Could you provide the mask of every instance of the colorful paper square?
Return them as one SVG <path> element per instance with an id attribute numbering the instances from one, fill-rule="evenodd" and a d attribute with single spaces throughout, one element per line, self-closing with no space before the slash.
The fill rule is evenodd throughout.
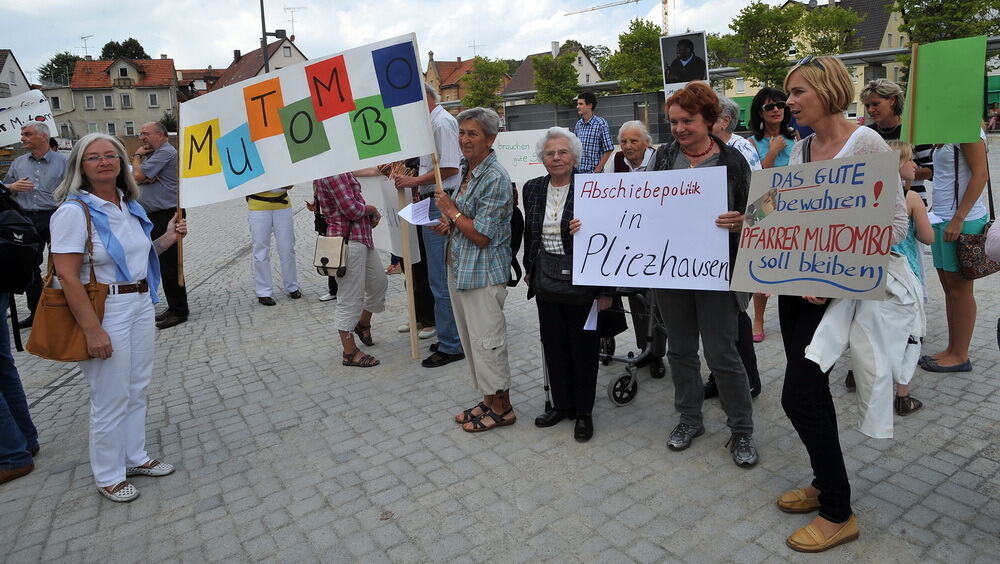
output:
<path id="1" fill-rule="evenodd" d="M 355 106 L 349 78 L 343 56 L 339 55 L 305 67 L 306 78 L 316 117 L 321 121 L 354 110 Z"/>
<path id="2" fill-rule="evenodd" d="M 423 89 L 421 85 L 421 73 L 416 60 L 413 42 L 406 42 L 382 48 L 373 51 L 372 56 L 377 79 L 384 107 L 389 108 L 423 100 Z"/>
<path id="3" fill-rule="evenodd" d="M 223 171 L 227 186 L 231 190 L 252 179 L 264 174 L 265 170 L 257 148 L 251 137 L 251 130 L 249 124 L 245 123 L 218 139 L 218 148 L 221 158 Z"/>
<path id="4" fill-rule="evenodd" d="M 317 119 L 311 97 L 292 103 L 279 110 L 290 157 L 293 163 L 318 155 L 330 149 L 328 138 L 322 122 Z"/>
<path id="5" fill-rule="evenodd" d="M 351 125 L 360 160 L 400 151 L 400 143 L 393 116 L 392 110 L 384 106 L 381 97 L 377 95 L 355 100 L 356 110 L 350 113 Z"/>

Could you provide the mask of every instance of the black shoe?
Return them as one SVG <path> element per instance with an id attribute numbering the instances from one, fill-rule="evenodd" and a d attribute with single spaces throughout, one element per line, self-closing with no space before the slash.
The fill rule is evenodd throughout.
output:
<path id="1" fill-rule="evenodd" d="M 672 450 L 678 451 L 687 449 L 690 445 L 695 437 L 701 436 L 706 431 L 702 425 L 697 427 L 684 423 L 679 423 L 672 431 L 669 436 L 667 442 L 667 446 Z"/>
<path id="2" fill-rule="evenodd" d="M 22 329 L 32 328 L 34 314 L 32 314 L 18 322 L 18 328 Z"/>
<path id="3" fill-rule="evenodd" d="M 299 299 L 303 296 L 300 290 L 296 290 L 288 294 L 288 296 L 292 299 Z"/>
<path id="4" fill-rule="evenodd" d="M 574 433 L 574 437 L 577 442 L 587 442 L 592 438 L 594 430 L 591 415 L 587 414 L 588 415 L 579 415 L 576 420 Z"/>
<path id="5" fill-rule="evenodd" d="M 170 309 L 166 309 L 161 312 L 155 316 L 155 321 L 159 322 L 164 320 L 170 313 Z"/>
<path id="6" fill-rule="evenodd" d="M 156 323 L 156 327 L 159 329 L 164 329 L 178 325 L 187 321 L 187 316 L 182 316 L 173 312 L 169 312 L 167 316 L 162 320 Z"/>
<path id="7" fill-rule="evenodd" d="M 536 417 L 534 422 L 536 427 L 545 428 L 553 426 L 566 418 L 566 412 L 558 409 L 549 409 L 541 415 Z"/>
<path id="8" fill-rule="evenodd" d="M 849 370 L 845 378 L 844 384 L 846 388 L 850 391 L 856 390 L 856 384 L 854 376 L 853 371 Z"/>
<path id="9" fill-rule="evenodd" d="M 443 366 L 455 361 L 464 360 L 465 356 L 464 352 L 460 352 L 455 354 L 450 354 L 439 351 L 434 351 L 430 356 L 422 361 L 421 366 L 429 368 L 435 368 Z"/>
<path id="10" fill-rule="evenodd" d="M 263 297 L 258 297 L 258 302 L 262 305 L 268 306 L 272 306 L 276 305 L 275 300 L 269 296 Z"/>
<path id="11" fill-rule="evenodd" d="M 710 373 L 709 377 L 704 385 L 704 398 L 707 399 L 718 397 L 719 393 L 718 387 L 715 379 L 713 374 Z"/>
<path id="12" fill-rule="evenodd" d="M 741 432 L 734 432 L 726 444 L 729 448 L 735 464 L 741 467 L 750 467 L 756 465 L 759 461 L 759 455 L 750 434 Z"/>
<path id="13" fill-rule="evenodd" d="M 429 352 L 433 353 L 438 351 L 438 350 L 440 343 L 438 342 L 434 342 L 436 343 L 432 343 L 429 347 Z"/>
<path id="14" fill-rule="evenodd" d="M 32 456 L 33 457 L 37 456 L 40 450 L 40 445 L 33 448 L 34 449 L 29 449 L 28 451 Z"/>
<path id="15" fill-rule="evenodd" d="M 751 398 L 755 398 L 761 393 L 762 389 L 760 385 L 758 384 L 759 385 L 755 387 L 751 386 L 750 390 Z"/>

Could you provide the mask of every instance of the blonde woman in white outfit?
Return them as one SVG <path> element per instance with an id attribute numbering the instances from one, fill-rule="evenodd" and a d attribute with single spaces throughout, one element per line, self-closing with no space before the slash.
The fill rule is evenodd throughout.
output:
<path id="1" fill-rule="evenodd" d="M 138 497 L 138 490 L 125 479 L 134 475 L 161 476 L 173 473 L 174 467 L 150 457 L 145 448 L 146 387 L 151 379 L 154 350 L 154 307 L 160 280 L 158 254 L 171 246 L 186 233 L 186 221 L 171 219 L 164 235 L 154 241 L 149 236 L 153 226 L 137 200 L 139 192 L 133 177 L 125 171 L 126 151 L 114 137 L 96 133 L 81 138 L 70 155 L 67 174 L 53 196 L 61 204 L 51 220 L 51 250 L 56 272 L 71 310 L 85 334 L 91 359 L 79 364 L 90 386 L 90 460 L 98 492 L 113 501 L 126 502 Z M 88 237 L 93 243 L 93 270 L 98 282 L 110 285 L 103 321 L 99 320 L 82 285 L 90 280 L 91 265 L 84 254 Z M 87 215 L 79 202 L 86 206 L 91 218 L 92 230 L 87 232 Z"/>

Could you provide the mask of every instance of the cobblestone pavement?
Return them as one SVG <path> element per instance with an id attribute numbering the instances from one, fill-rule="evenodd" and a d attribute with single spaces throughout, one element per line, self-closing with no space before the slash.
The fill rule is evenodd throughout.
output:
<path id="1" fill-rule="evenodd" d="M 764 392 L 755 401 L 756 436 L 763 461 L 748 471 L 734 466 L 724 445 L 728 435 L 718 400 L 705 402 L 707 433 L 685 452 L 668 452 L 664 441 L 675 420 L 671 379 L 654 380 L 642 369 L 638 398 L 628 406 L 616 407 L 606 398 L 605 385 L 623 372 L 620 364 L 601 368 L 592 442 L 577 444 L 568 421 L 545 431 L 531 424 L 544 405 L 536 315 L 521 286 L 510 293 L 507 306 L 516 426 L 469 436 L 450 421 L 453 413 L 476 402 L 464 361 L 431 370 L 410 359 L 407 337 L 394 330 L 406 317 L 401 275 L 391 277 L 387 312 L 376 316 L 372 351 L 383 365 L 367 370 L 340 367 L 340 348 L 331 326 L 335 302 L 320 303 L 326 281 L 307 268 L 313 240 L 311 214 L 302 208 L 309 190 L 293 190 L 303 299 L 293 302 L 276 288 L 277 307 L 258 306 L 250 278 L 249 237 L 242 200 L 189 210 L 192 233 L 184 245 L 192 316 L 188 323 L 158 333 L 154 379 L 148 390 L 147 442 L 150 453 L 176 465 L 177 473 L 161 479 L 137 478 L 141 498 L 123 506 L 103 499 L 95 492 L 87 453 L 88 389 L 77 368 L 15 354 L 43 446 L 34 473 L 0 487 L 0 558 L 7 562 L 398 561 L 601 561 L 783 561 L 803 558 L 785 547 L 784 538 L 812 518 L 779 512 L 773 503 L 781 491 L 807 483 L 809 460 L 778 403 L 784 365 L 775 307 L 768 310 L 767 339 L 757 347 Z M 858 433 L 855 400 L 841 384 L 846 368 L 839 363 L 832 379 L 862 538 L 809 561 L 899 561 L 994 562 L 1000 551 L 1000 403 L 994 321 L 1000 314 L 1000 275 L 978 281 L 979 319 L 974 339 L 972 373 L 936 375 L 917 370 L 912 393 L 926 403 L 923 411 L 897 420 L 895 440 L 872 440 Z M 927 351 L 942 349 L 946 331 L 940 288 L 931 273 Z"/>

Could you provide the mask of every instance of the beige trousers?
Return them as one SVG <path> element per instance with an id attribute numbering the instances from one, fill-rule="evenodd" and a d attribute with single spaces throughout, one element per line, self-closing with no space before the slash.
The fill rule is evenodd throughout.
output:
<path id="1" fill-rule="evenodd" d="M 455 320 L 460 338 L 469 366 L 473 386 L 484 395 L 494 394 L 497 390 L 509 390 L 511 379 L 506 337 L 506 323 L 503 309 L 507 293 L 507 287 L 504 283 L 475 289 L 457 290 L 454 277 L 449 269 L 449 288 Z"/>

